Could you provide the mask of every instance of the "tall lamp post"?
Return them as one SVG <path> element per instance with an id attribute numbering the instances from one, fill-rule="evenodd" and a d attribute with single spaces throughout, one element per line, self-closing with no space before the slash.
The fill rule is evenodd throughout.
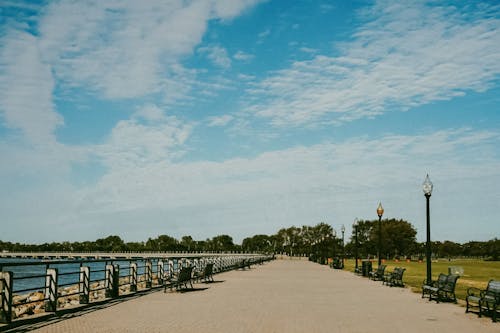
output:
<path id="1" fill-rule="evenodd" d="M 344 268 L 344 264 L 345 250 L 344 235 L 345 231 L 345 227 L 342 223 L 341 229 L 342 237 L 342 259 L 341 263 L 342 269 Z"/>
<path id="2" fill-rule="evenodd" d="M 335 240 L 337 233 L 336 235 L 336 230 L 332 228 L 332 241 L 333 249 L 332 256 L 332 260 L 334 260 L 335 256 L 336 245 L 335 247 L 336 242 Z M 333 264 L 333 261 L 332 262 Z"/>
<path id="3" fill-rule="evenodd" d="M 377 214 L 379 218 L 378 227 L 378 266 L 382 265 L 381 264 L 381 248 L 382 244 L 381 235 L 381 219 L 383 215 L 384 211 L 384 210 L 380 202 L 379 203 L 377 210 Z"/>
<path id="4" fill-rule="evenodd" d="M 430 207 L 429 203 L 433 188 L 433 184 L 430 180 L 428 173 L 423 184 L 423 191 L 426 198 L 426 267 L 426 278 L 428 284 L 432 280 L 431 269 L 431 251 L 430 228 Z"/>
<path id="5" fill-rule="evenodd" d="M 358 270 L 358 220 L 356 217 L 353 224 L 355 236 L 355 272 L 359 271 Z"/>

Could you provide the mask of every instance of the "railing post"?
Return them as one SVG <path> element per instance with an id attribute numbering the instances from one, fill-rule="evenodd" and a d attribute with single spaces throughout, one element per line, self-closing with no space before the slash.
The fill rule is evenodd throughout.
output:
<path id="1" fill-rule="evenodd" d="M 119 272 L 120 270 L 119 265 L 115 265 L 113 280 L 113 293 L 114 297 L 118 297 L 119 295 Z"/>
<path id="2" fill-rule="evenodd" d="M 107 266 L 106 264 L 105 293 L 106 297 L 115 298 L 118 296 L 119 288 L 119 265 L 115 265 L 109 264 Z"/>
<path id="3" fill-rule="evenodd" d="M 152 263 L 150 259 L 147 259 L 145 263 L 145 274 L 146 288 L 151 288 L 152 284 Z"/>
<path id="4" fill-rule="evenodd" d="M 194 267 L 193 271 L 197 273 L 195 274 L 199 274 L 201 271 L 200 260 L 196 258 L 194 260 L 193 258 L 193 263 Z"/>
<path id="5" fill-rule="evenodd" d="M 168 267 L 169 277 L 172 277 L 174 274 L 174 261 L 171 259 L 169 259 L 168 262 Z"/>
<path id="6" fill-rule="evenodd" d="M 134 262 L 130 264 L 129 271 L 130 292 L 136 292 L 137 290 L 137 264 L 138 263 Z"/>
<path id="7" fill-rule="evenodd" d="M 13 276 L 13 272 L 8 271 L 4 272 L 0 272 L 0 296 L 1 300 L 0 315 L 0 323 L 10 323 L 12 318 L 12 290 Z"/>
<path id="8" fill-rule="evenodd" d="M 157 275 L 158 285 L 163 285 L 164 273 L 164 261 L 159 259 L 157 263 Z"/>
<path id="9" fill-rule="evenodd" d="M 47 268 L 46 273 L 45 293 L 44 297 L 46 301 L 45 302 L 45 312 L 55 312 L 57 309 L 58 285 L 58 272 L 57 268 Z"/>
<path id="10" fill-rule="evenodd" d="M 86 266 L 82 266 L 81 268 L 80 266 L 80 273 L 79 294 L 80 292 L 79 300 L 80 304 L 87 304 L 89 303 L 90 295 L 90 268 Z"/>

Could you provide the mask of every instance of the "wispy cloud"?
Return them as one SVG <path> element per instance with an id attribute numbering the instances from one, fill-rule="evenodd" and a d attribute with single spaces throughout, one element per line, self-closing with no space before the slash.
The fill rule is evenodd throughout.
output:
<path id="1" fill-rule="evenodd" d="M 233 118 L 231 115 L 222 115 L 224 116 L 210 117 L 208 120 L 208 126 L 211 127 L 220 127 L 225 126 L 234 119 Z"/>
<path id="2" fill-rule="evenodd" d="M 42 61 L 36 38 L 25 32 L 12 32 L 1 39 L 3 46 L 0 52 L 0 110 L 7 126 L 11 128 L 20 130 L 29 142 L 36 144 L 51 144 L 55 142 L 54 130 L 63 123 L 62 117 L 54 111 L 53 92 L 55 82 L 51 73 L 51 67 Z"/>
<path id="3" fill-rule="evenodd" d="M 206 32 L 208 21 L 212 19 L 230 20 L 260 0 L 210 1 L 190 1 L 175 0 L 170 2 L 154 1 L 139 4 L 134 1 L 90 3 L 85 1 L 77 2 L 51 2 L 41 11 L 41 6 L 19 5 L 23 8 L 39 12 L 30 16 L 30 20 L 36 20 L 36 31 L 24 23 L 12 24 L 2 34 L 0 67 L 0 108 L 7 126 L 21 130 L 32 142 L 54 141 L 54 130 L 63 123 L 63 119 L 53 108 L 54 89 L 56 82 L 59 90 L 77 88 L 101 98 L 114 100 L 140 98 L 147 96 L 160 96 L 165 105 L 190 102 L 194 97 L 193 88 L 208 92 L 221 88 L 220 82 L 199 81 L 197 70 L 186 68 L 182 63 L 183 57 L 192 54 Z M 218 45 L 207 49 L 209 59 L 224 69 L 230 66 L 231 61 L 225 49 Z M 7 6 L 15 6 L 9 2 Z"/>
<path id="4" fill-rule="evenodd" d="M 242 51 L 239 51 L 233 55 L 233 58 L 240 61 L 248 61 L 252 60 L 255 56 L 251 54 L 246 53 Z"/>
<path id="5" fill-rule="evenodd" d="M 40 46 L 45 60 L 53 65 L 56 76 L 67 84 L 82 87 L 93 87 L 94 91 L 106 98 L 114 99 L 139 97 L 156 93 L 169 92 L 170 80 L 179 78 L 189 87 L 190 78 L 184 80 L 177 75 L 183 57 L 192 53 L 206 31 L 208 20 L 217 18 L 230 19 L 260 1 L 243 0 L 231 1 L 196 1 L 188 2 L 178 0 L 166 2 L 158 1 L 138 4 L 134 1 L 116 2 L 100 2 L 90 6 L 84 2 L 63 3 L 57 2 L 51 3 L 40 23 Z M 219 66 L 226 67 L 231 63 L 223 48 L 215 47 L 210 49 L 209 57 Z"/>
<path id="6" fill-rule="evenodd" d="M 164 162 L 171 161 L 179 157 L 183 153 L 182 146 L 191 133 L 192 125 L 184 123 L 172 116 L 166 116 L 156 105 L 147 105 L 137 111 L 130 119 L 119 121 L 113 129 L 106 143 L 100 146 L 95 147 L 91 150 L 103 160 L 106 166 L 111 169 L 124 169 Z"/>
<path id="7" fill-rule="evenodd" d="M 290 68 L 275 72 L 250 91 L 255 97 L 248 110 L 260 117 L 270 118 L 275 125 L 298 125 L 325 122 L 339 123 L 365 117 L 372 117 L 394 109 L 401 110 L 439 100 L 445 100 L 462 95 L 469 91 L 485 91 L 500 74 L 500 19 L 492 8 L 485 6 L 477 8 L 474 14 L 465 13 L 454 7 L 427 6 L 420 2 L 389 5 L 385 2 L 362 14 L 366 21 L 353 36 L 353 41 L 338 45 L 341 56 L 318 55 L 312 60 L 294 62 Z"/>
<path id="8" fill-rule="evenodd" d="M 159 158 L 153 163 L 129 164 L 127 168 L 114 168 L 96 184 L 80 191 L 79 219 L 106 220 L 108 225 L 117 225 L 126 222 L 129 234 L 147 236 L 161 231 L 166 222 L 174 235 L 188 230 L 196 236 L 206 231 L 229 233 L 237 238 L 261 232 L 273 232 L 281 226 L 311 224 L 324 220 L 330 223 L 349 223 L 353 217 L 372 218 L 378 201 L 383 201 L 388 216 L 406 218 L 422 231 L 424 224 L 423 196 L 420 187 L 426 173 L 430 173 L 436 186 L 433 198 L 437 204 L 433 212 L 436 223 L 435 234 L 436 239 L 460 239 L 460 233 L 450 234 L 455 221 L 447 216 L 450 207 L 465 199 L 463 193 L 467 193 L 468 203 L 476 205 L 476 210 L 496 203 L 495 188 L 488 185 L 494 180 L 500 181 L 500 161 L 488 152 L 499 143 L 500 132 L 474 132 L 462 129 L 443 131 L 417 136 L 388 136 L 378 139 L 355 139 L 340 143 L 325 143 L 308 146 L 299 146 L 283 150 L 263 153 L 253 158 L 236 158 L 218 162 L 173 163 Z M 492 225 L 467 234 L 474 239 L 485 238 L 493 232 Z M 464 187 L 458 192 L 456 188 L 457 179 L 469 179 L 471 182 L 460 182 Z M 137 139 L 137 135 L 126 135 L 130 143 Z M 459 213 L 465 216 L 471 211 L 463 211 Z M 135 154 L 134 158 L 140 161 L 142 157 Z M 482 218 L 483 223 L 488 223 L 489 218 Z M 131 153 L 130 147 L 123 152 Z M 480 230 L 488 230 L 484 235 Z M 159 157 L 164 155 L 158 150 Z M 127 124 L 131 128 L 137 125 Z M 139 222 L 134 220 L 142 216 Z"/>
<path id="9" fill-rule="evenodd" d="M 259 33 L 257 37 L 258 37 L 257 42 L 258 44 L 263 43 L 266 38 L 271 34 L 271 29 L 267 29 Z"/>
<path id="10" fill-rule="evenodd" d="M 226 69 L 230 67 L 231 65 L 231 60 L 229 57 L 225 48 L 218 46 L 210 46 L 206 47 L 202 47 L 198 48 L 198 52 L 205 54 L 206 54 L 207 58 L 215 65 L 222 68 Z"/>
<path id="11" fill-rule="evenodd" d="M 305 53 L 317 53 L 318 51 L 319 50 L 311 48 L 305 47 L 301 47 L 299 50 Z"/>

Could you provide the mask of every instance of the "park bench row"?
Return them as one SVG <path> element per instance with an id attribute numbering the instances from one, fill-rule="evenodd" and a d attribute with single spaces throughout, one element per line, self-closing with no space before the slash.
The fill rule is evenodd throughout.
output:
<path id="1" fill-rule="evenodd" d="M 393 287 L 394 286 L 404 287 L 403 276 L 406 269 L 401 267 L 397 267 L 391 272 L 385 272 L 387 265 L 380 264 L 377 268 L 377 270 L 369 272 L 369 277 L 373 280 L 378 281 L 382 281 L 386 285 Z"/>
<path id="2" fill-rule="evenodd" d="M 179 271 L 165 276 L 164 281 L 164 292 L 166 292 L 167 288 L 179 290 L 185 288 L 193 288 L 193 281 L 199 282 L 201 279 L 206 283 L 213 282 L 214 266 L 214 262 L 209 262 L 200 270 L 194 270 L 194 266 L 190 265 L 182 267 Z M 263 264 L 263 262 L 270 259 L 259 257 L 257 258 L 245 258 L 237 260 L 231 265 L 227 266 L 219 271 L 219 272 L 237 269 L 250 269 L 252 264 Z"/>
<path id="3" fill-rule="evenodd" d="M 466 301 L 466 313 L 471 312 L 477 312 L 480 318 L 483 314 L 487 314 L 491 316 L 493 321 L 497 321 L 498 312 L 500 309 L 500 281 L 494 280 L 490 280 L 486 289 L 482 290 L 474 287 L 469 287 L 467 290 Z M 455 288 L 460 275 L 450 274 L 445 274 L 441 273 L 438 277 L 438 279 L 428 282 L 424 280 L 422 287 L 422 298 L 427 297 L 431 300 L 433 299 L 438 302 L 443 301 L 451 301 L 456 303 L 457 299 L 455 293 Z"/>
<path id="4" fill-rule="evenodd" d="M 466 312 L 477 312 L 480 318 L 484 314 L 490 315 L 493 321 L 497 322 L 498 313 L 500 310 L 500 281 L 496 280 L 490 280 L 486 289 L 482 290 L 472 287 L 468 288 L 466 299 Z M 458 302 L 455 291 L 457 282 L 460 276 L 456 274 L 445 274 L 441 273 L 436 280 L 428 281 L 424 280 L 422 286 L 422 298 L 426 298 L 440 302 Z M 369 272 L 363 272 L 363 268 L 360 267 L 355 273 L 367 276 L 376 281 L 381 281 L 385 284 L 391 286 L 404 286 L 403 279 L 404 268 L 397 267 L 391 272 L 386 272 L 387 265 L 382 264 L 378 266 L 376 270 L 372 271 L 370 262 Z"/>
<path id="5" fill-rule="evenodd" d="M 483 314 L 487 314 L 491 316 L 493 321 L 497 322 L 497 314 L 500 309 L 500 281 L 490 280 L 486 289 L 482 290 L 474 287 L 467 288 L 466 305 L 466 313 L 471 312 L 477 312 L 480 318 Z M 455 291 L 456 285 L 460 275 L 452 274 L 445 274 L 441 273 L 436 280 L 428 281 L 424 280 L 422 287 L 422 298 L 428 297 L 431 300 L 436 300 L 436 302 L 445 301 L 457 302 Z"/>

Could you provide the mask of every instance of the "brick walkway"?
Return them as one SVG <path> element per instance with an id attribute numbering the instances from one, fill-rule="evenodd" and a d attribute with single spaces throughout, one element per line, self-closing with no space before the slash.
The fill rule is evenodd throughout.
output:
<path id="1" fill-rule="evenodd" d="M 194 285 L 201 290 L 183 293 L 159 291 L 83 312 L 66 315 L 58 320 L 17 328 L 22 331 L 33 330 L 37 332 L 230 332 L 415 332 L 500 332 L 500 323 L 492 323 L 490 318 L 479 318 L 473 314 L 464 314 L 464 308 L 457 305 L 430 302 L 406 289 L 385 287 L 380 283 L 356 276 L 349 272 L 341 271 L 304 261 L 277 260 L 245 271 L 233 271 L 214 276 L 217 283 Z"/>

